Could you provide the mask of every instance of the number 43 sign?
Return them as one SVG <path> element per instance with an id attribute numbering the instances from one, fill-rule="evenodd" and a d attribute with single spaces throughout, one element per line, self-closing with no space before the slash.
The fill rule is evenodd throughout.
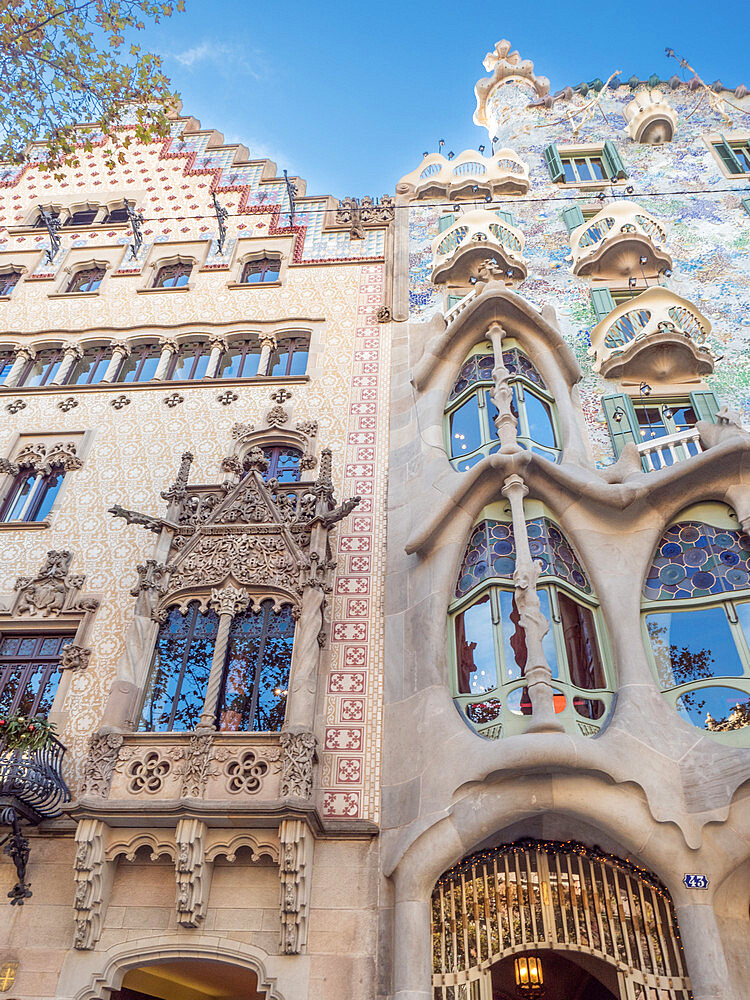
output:
<path id="1" fill-rule="evenodd" d="M 683 878 L 683 882 L 688 889 L 708 889 L 709 883 L 708 877 L 702 874 L 685 874 Z"/>

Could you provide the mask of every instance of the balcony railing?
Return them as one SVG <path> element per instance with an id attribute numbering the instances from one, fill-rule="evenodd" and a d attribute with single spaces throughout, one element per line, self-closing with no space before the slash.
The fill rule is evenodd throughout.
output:
<path id="1" fill-rule="evenodd" d="M 495 263 L 506 278 L 507 283 L 525 278 L 527 273 L 523 252 L 525 239 L 522 231 L 493 212 L 479 209 L 463 214 L 448 228 L 437 236 L 432 242 L 433 260 L 432 282 L 436 284 L 446 282 L 464 284 L 476 277 L 482 264 L 489 260 Z"/>
<path id="2" fill-rule="evenodd" d="M 665 248 L 667 234 L 656 219 L 634 202 L 618 201 L 605 207 L 590 220 L 572 231 L 572 248 L 573 273 L 580 276 L 605 277 L 643 277 L 652 278 L 672 267 L 672 260 Z"/>
<path id="3" fill-rule="evenodd" d="M 408 194 L 417 199 L 444 197 L 452 199 L 478 199 L 507 194 L 525 194 L 529 188 L 529 168 L 512 149 L 501 149 L 491 159 L 474 150 L 466 150 L 453 159 L 449 159 L 438 153 L 427 155 L 419 168 L 404 176 L 396 187 L 397 193 Z"/>
<path id="4" fill-rule="evenodd" d="M 638 443 L 637 447 L 642 459 L 642 465 L 645 472 L 655 471 L 670 466 L 702 452 L 699 432 L 695 427 L 689 429 Z"/>
<path id="5" fill-rule="evenodd" d="M 708 342 L 712 324 L 691 303 L 660 285 L 647 290 L 615 308 L 591 332 L 591 347 L 588 352 L 594 358 L 594 369 L 606 378 L 625 379 L 637 382 L 644 379 L 650 383 L 675 383 L 698 380 L 713 371 L 714 361 Z"/>
<path id="6" fill-rule="evenodd" d="M 22 903 L 33 894 L 25 878 L 29 854 L 29 841 L 21 832 L 21 821 L 36 825 L 46 818 L 52 818 L 60 814 L 62 805 L 70 800 L 70 793 L 62 776 L 62 762 L 66 748 L 52 736 L 43 747 L 31 750 L 18 747 L 9 748 L 0 741 L 0 823 L 11 828 L 4 850 L 15 863 L 18 881 L 9 894 L 12 905 Z"/>

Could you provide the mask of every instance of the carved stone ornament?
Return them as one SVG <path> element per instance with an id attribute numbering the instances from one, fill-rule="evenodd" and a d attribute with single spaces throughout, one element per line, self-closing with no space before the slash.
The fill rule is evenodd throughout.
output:
<path id="1" fill-rule="evenodd" d="M 89 950 L 95 947 L 100 936 L 111 889 L 114 863 L 106 860 L 106 828 L 102 820 L 84 819 L 79 822 L 76 837 L 77 847 L 74 864 L 75 887 L 74 906 L 74 947 L 78 950 Z"/>
<path id="2" fill-rule="evenodd" d="M 210 603 L 212 608 L 216 611 L 219 616 L 228 615 L 232 617 L 241 613 L 247 608 L 249 601 L 249 597 L 246 591 L 239 588 L 228 586 L 221 589 L 212 589 Z"/>
<path id="3" fill-rule="evenodd" d="M 391 309 L 387 306 L 384 305 L 379 307 L 376 313 L 376 318 L 378 323 L 385 323 L 390 322 L 391 318 Z"/>
<path id="4" fill-rule="evenodd" d="M 235 423 L 232 428 L 231 433 L 231 437 L 235 440 L 240 440 L 254 433 L 255 429 L 254 425 L 243 423 Z"/>
<path id="5" fill-rule="evenodd" d="M 66 412 L 73 408 L 77 407 L 80 403 L 73 397 L 68 397 L 64 399 L 59 401 L 57 405 L 64 412 Z"/>
<path id="6" fill-rule="evenodd" d="M 190 741 L 179 770 L 182 779 L 180 793 L 181 797 L 202 798 L 207 782 L 212 773 L 211 766 L 211 758 L 214 738 L 211 734 L 191 736 Z"/>
<path id="7" fill-rule="evenodd" d="M 123 394 L 112 399 L 110 405 L 114 408 L 118 410 L 122 409 L 124 406 L 129 405 L 131 401 L 130 398 Z"/>
<path id="8" fill-rule="evenodd" d="M 49 472 L 54 468 L 62 468 L 66 471 L 72 471 L 80 469 L 83 464 L 81 458 L 77 455 L 76 442 L 68 441 L 47 445 L 43 442 L 33 442 L 23 447 L 15 458 L 15 463 L 22 468 L 28 468 L 42 474 Z"/>
<path id="9" fill-rule="evenodd" d="M 145 563 L 137 565 L 138 581 L 130 592 L 135 598 L 145 591 L 153 590 L 160 594 L 164 592 L 169 575 L 169 571 L 166 565 L 158 562 L 153 559 L 148 559 Z"/>
<path id="10" fill-rule="evenodd" d="M 85 580 L 85 576 L 69 575 L 69 569 L 73 554 L 68 551 L 49 550 L 44 564 L 38 574 L 33 578 L 21 577 L 17 579 L 14 587 L 16 594 L 9 613 L 16 616 L 28 615 L 46 617 L 79 612 L 95 612 L 99 605 L 98 599 L 81 593 Z"/>
<path id="11" fill-rule="evenodd" d="M 280 742 L 283 749 L 281 781 L 281 797 L 293 796 L 307 800 L 312 796 L 313 777 L 313 766 L 317 756 L 317 739 L 312 732 L 300 731 L 302 732 L 281 732 Z"/>
<path id="12" fill-rule="evenodd" d="M 88 753 L 85 763 L 84 771 L 83 794 L 104 798 L 108 797 L 114 771 L 123 743 L 123 736 L 118 733 L 106 731 L 100 731 L 90 736 Z"/>
<path id="13" fill-rule="evenodd" d="M 205 857 L 206 824 L 196 819 L 180 819 L 177 824 L 175 835 L 177 854 L 175 864 L 177 922 L 184 927 L 198 927 L 204 919 L 208 902 L 212 866 Z"/>
<path id="14" fill-rule="evenodd" d="M 270 427 L 277 427 L 287 422 L 289 414 L 282 406 L 278 405 L 271 408 L 266 415 L 266 420 Z"/>
<path id="15" fill-rule="evenodd" d="M 173 392 L 163 400 L 166 406 L 172 408 L 184 402 L 184 397 L 177 392 Z"/>
<path id="16" fill-rule="evenodd" d="M 232 390 L 227 389 L 225 392 L 219 394 L 217 398 L 222 404 L 226 406 L 231 404 L 239 398 L 237 393 Z"/>
<path id="17" fill-rule="evenodd" d="M 270 393 L 270 398 L 277 403 L 281 405 L 292 398 L 292 392 L 284 388 L 280 388 Z"/>
<path id="18" fill-rule="evenodd" d="M 314 839 L 305 821 L 284 819 L 279 826 L 280 848 L 280 899 L 281 921 L 281 951 L 285 954 L 300 954 L 306 949 L 308 913 L 311 883 Z"/>
<path id="19" fill-rule="evenodd" d="M 18 464 L 4 457 L 0 457 L 0 474 L 4 474 L 14 476 L 18 474 L 19 470 Z"/>
<path id="20" fill-rule="evenodd" d="M 234 455 L 228 455 L 223 458 L 220 467 L 222 472 L 234 474 L 239 477 L 244 472 L 242 462 L 238 456 Z"/>
<path id="21" fill-rule="evenodd" d="M 21 399 L 17 399 L 6 405 L 5 409 L 12 414 L 14 414 L 25 408 L 27 404 Z"/>
<path id="22" fill-rule="evenodd" d="M 299 432 L 310 438 L 317 437 L 318 425 L 317 421 L 311 420 L 306 420 L 304 421 L 298 421 L 296 427 Z"/>
<path id="23" fill-rule="evenodd" d="M 88 667 L 92 651 L 90 648 L 86 648 L 72 643 L 63 647 L 60 657 L 60 668 L 77 670 L 84 669 Z"/>

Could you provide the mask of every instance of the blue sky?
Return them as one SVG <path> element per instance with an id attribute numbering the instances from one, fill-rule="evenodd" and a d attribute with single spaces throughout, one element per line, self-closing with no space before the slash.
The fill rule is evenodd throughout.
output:
<path id="1" fill-rule="evenodd" d="M 486 141 L 486 132 L 473 124 L 474 84 L 484 74 L 483 57 L 503 37 L 535 64 L 536 73 L 550 77 L 553 90 L 622 69 L 624 77 L 670 76 L 680 68 L 663 53 L 667 45 L 688 59 L 708 83 L 720 78 L 726 85 L 750 84 L 747 21 L 739 6 L 693 2 L 568 3 L 544 1 L 536 3 L 467 5 L 460 2 L 405 3 L 281 2 L 240 3 L 235 0 L 187 0 L 187 11 L 143 32 L 141 42 L 164 57 L 165 68 L 183 99 L 183 112 L 247 145 L 254 156 L 266 156 L 307 180 L 308 194 L 377 195 L 393 191 L 398 179 L 418 165 L 425 150 L 436 150 L 439 138 L 457 152 Z"/>

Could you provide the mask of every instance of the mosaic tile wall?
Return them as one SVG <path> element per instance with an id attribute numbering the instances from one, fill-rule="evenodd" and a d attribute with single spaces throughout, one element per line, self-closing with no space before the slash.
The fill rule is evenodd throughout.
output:
<path id="1" fill-rule="evenodd" d="M 98 147 L 59 186 L 30 168 L 6 177 L 0 189 L 0 219 L 15 227 L 28 220 L 36 204 L 73 196 L 102 202 L 123 192 L 145 197 L 145 240 L 215 239 L 212 220 L 203 218 L 217 177 L 235 185 L 220 200 L 232 211 L 247 203 L 251 213 L 228 219 L 229 241 L 222 267 L 203 267 L 192 276 L 190 292 L 140 295 L 142 252 L 135 263 L 123 258 L 119 275 L 108 275 L 98 295 L 83 298 L 47 297 L 58 285 L 42 266 L 0 304 L 0 348 L 13 342 L 72 341 L 84 336 L 178 335 L 182 329 L 257 330 L 259 324 L 274 322 L 312 332 L 315 359 L 308 383 L 290 384 L 289 421 L 316 420 L 318 449 L 332 447 L 334 484 L 338 498 L 359 494 L 363 502 L 335 530 L 338 563 L 328 610 L 331 619 L 330 676 L 321 677 L 328 726 L 321 765 L 325 789 L 320 803 L 329 817 L 378 820 L 383 639 L 381 622 L 389 360 L 388 327 L 376 324 L 375 314 L 383 299 L 383 230 L 369 229 L 365 241 L 351 241 L 347 231 L 322 232 L 324 198 L 306 202 L 294 231 L 286 227 L 285 185 L 260 181 L 265 164 L 234 165 L 235 147 L 205 150 L 210 133 L 185 134 L 182 120 L 168 144 L 133 147 L 126 164 L 110 175 Z M 133 611 L 136 565 L 153 556 L 154 536 L 107 513 L 113 503 L 155 514 L 165 512 L 159 493 L 173 482 L 182 451 L 195 453 L 190 483 L 219 483 L 221 459 L 231 451 L 233 423 L 260 424 L 272 405 L 273 384 L 231 383 L 238 398 L 226 406 L 218 398 L 228 386 L 220 382 L 181 384 L 179 405 L 164 405 L 175 388 L 167 383 L 18 391 L 0 388 L 0 455 L 7 455 L 17 434 L 94 430 L 92 449 L 81 470 L 70 473 L 65 492 L 48 528 L 0 529 L 0 592 L 10 592 L 18 575 L 35 576 L 49 549 L 69 549 L 74 555 L 70 572 L 86 575 L 85 590 L 104 594 L 93 624 L 91 666 L 73 676 L 65 707 L 69 720 L 60 735 L 69 748 L 70 778 L 75 790 L 89 735 L 98 728 Z M 280 288 L 229 289 L 227 270 L 236 238 L 286 232 L 295 237 L 295 256 Z M 55 270 L 63 266 L 70 243 L 100 248 L 125 243 L 124 231 L 96 228 L 71 240 L 65 233 Z M 46 234 L 13 232 L 0 228 L 0 259 L 10 262 L 15 251 L 47 246 Z M 72 394 L 77 405 L 63 412 L 57 403 Z M 21 395 L 26 407 L 10 413 L 6 406 Z M 117 409 L 111 403 L 124 392 L 131 402 Z"/>
<path id="2" fill-rule="evenodd" d="M 672 276 L 664 281 L 669 289 L 695 303 L 713 325 L 709 345 L 721 359 L 707 381 L 724 403 L 741 411 L 745 425 L 750 429 L 750 356 L 746 348 L 750 333 L 750 219 L 740 203 L 750 195 L 748 177 L 725 178 L 703 138 L 707 133 L 750 134 L 750 99 L 728 96 L 748 113 L 733 112 L 730 127 L 711 106 L 706 97 L 682 84 L 676 90 L 660 87 L 679 118 L 673 142 L 657 147 L 634 143 L 627 134 L 624 108 L 634 97 L 629 85 L 607 91 L 600 104 L 607 120 L 599 112 L 574 136 L 564 113 L 572 107 L 582 106 L 586 100 L 578 94 L 571 101 L 559 100 L 551 108 L 527 106 L 538 97 L 532 89 L 512 82 L 497 88 L 489 99 L 489 135 L 500 137 L 496 147 L 513 147 L 530 168 L 531 187 L 527 195 L 494 199 L 492 208 L 513 212 L 517 226 L 524 231 L 528 277 L 515 289 L 538 308 L 547 303 L 554 305 L 563 335 L 571 345 L 582 368 L 581 397 L 595 461 L 604 466 L 614 460 L 601 406 L 601 396 L 617 388 L 594 373 L 587 353 L 590 329 L 596 324 L 587 281 L 571 274 L 569 237 L 562 218 L 562 210 L 572 204 L 598 205 L 593 195 L 552 185 L 542 152 L 548 144 L 601 144 L 607 139 L 614 140 L 624 162 L 633 194 L 617 191 L 650 212 L 667 231 L 667 248 L 674 261 Z M 451 206 L 413 204 L 409 209 L 410 247 L 410 307 L 413 320 L 426 320 L 442 307 L 442 295 L 429 284 L 432 261 L 430 243 L 437 232 L 437 218 Z M 463 201 L 462 211 L 486 206 Z M 404 164 L 411 170 L 418 164 Z"/>

